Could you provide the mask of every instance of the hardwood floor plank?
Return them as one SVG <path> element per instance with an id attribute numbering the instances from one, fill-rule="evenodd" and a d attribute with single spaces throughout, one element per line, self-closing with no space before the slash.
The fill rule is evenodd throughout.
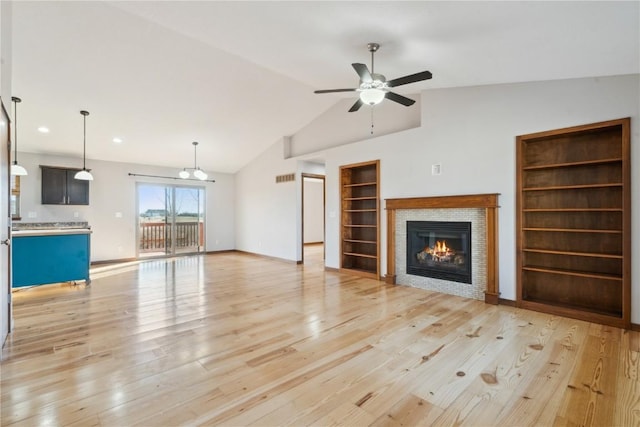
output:
<path id="1" fill-rule="evenodd" d="M 435 421 L 442 413 L 442 409 L 412 394 L 408 394 L 400 401 L 393 406 L 383 415 L 370 424 L 375 427 L 388 426 L 394 426 L 398 427 L 405 426 L 422 426 L 433 425 Z"/>
<path id="2" fill-rule="evenodd" d="M 570 379 L 567 392 L 564 397 L 564 402 L 558 413 L 558 417 L 568 423 L 589 426 L 599 426 L 613 423 L 618 379 L 620 330 L 615 328 L 602 328 L 598 325 L 590 325 L 590 334 L 586 337 L 581 363 L 576 368 Z"/>
<path id="3" fill-rule="evenodd" d="M 264 425 L 640 425 L 640 333 L 432 292 L 324 270 L 321 245 L 315 255 L 304 255 L 309 264 L 297 265 L 251 255 L 230 253 L 128 263 L 96 269 L 91 285 L 54 284 L 18 290 L 13 294 L 15 328 L 2 350 L 0 388 L 1 426 L 68 425 L 87 426 Z"/>
<path id="4" fill-rule="evenodd" d="M 636 351 L 637 347 L 633 342 L 635 336 L 625 331 L 622 335 L 621 342 L 618 374 L 617 401 L 621 403 L 615 406 L 614 421 L 614 425 L 629 426 L 640 426 L 640 352 Z"/>

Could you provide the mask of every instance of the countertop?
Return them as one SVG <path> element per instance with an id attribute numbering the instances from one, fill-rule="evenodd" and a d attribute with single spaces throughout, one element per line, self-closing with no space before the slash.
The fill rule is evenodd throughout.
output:
<path id="1" fill-rule="evenodd" d="M 86 228 L 80 228 L 76 229 L 68 228 L 66 229 L 34 229 L 16 230 L 12 231 L 12 237 L 37 236 L 64 235 L 83 234 L 90 234 L 92 231 Z"/>
<path id="2" fill-rule="evenodd" d="M 75 221 L 71 222 L 40 222 L 12 223 L 12 237 L 31 236 L 65 235 L 72 234 L 91 234 L 91 229 L 87 222 L 81 221 Z"/>

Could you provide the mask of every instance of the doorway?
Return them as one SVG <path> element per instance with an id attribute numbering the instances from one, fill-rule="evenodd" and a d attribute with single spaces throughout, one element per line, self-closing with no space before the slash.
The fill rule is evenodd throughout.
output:
<path id="1" fill-rule="evenodd" d="M 325 255 L 325 250 L 324 246 L 325 238 L 325 176 L 316 174 L 302 173 L 302 263 L 307 264 L 324 263 Z"/>
<path id="2" fill-rule="evenodd" d="M 138 258 L 191 254 L 205 251 L 205 187 L 169 185 L 138 183 L 137 188 L 138 209 L 137 242 L 137 254 Z"/>
<path id="3" fill-rule="evenodd" d="M 0 148 L 0 198 L 2 202 L 3 211 L 0 217 L 0 327 L 0 348 L 2 347 L 12 327 L 11 323 L 12 313 L 11 286 L 11 254 L 10 250 L 11 236 L 11 215 L 9 191 L 10 183 L 10 149 L 11 145 L 10 136 L 10 124 L 8 115 L 4 107 L 4 104 L 0 103 L 0 144 L 3 144 Z"/>

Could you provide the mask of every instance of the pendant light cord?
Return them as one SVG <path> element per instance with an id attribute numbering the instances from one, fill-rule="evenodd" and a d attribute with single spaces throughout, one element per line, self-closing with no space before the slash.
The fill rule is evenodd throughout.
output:
<path id="1" fill-rule="evenodd" d="M 89 112 L 84 110 L 79 111 L 83 117 L 83 170 L 86 170 L 86 118 L 89 114 Z"/>
<path id="2" fill-rule="evenodd" d="M 18 125 L 17 108 L 17 104 L 22 101 L 21 100 L 20 98 L 16 97 L 12 97 L 12 101 L 14 102 L 14 160 L 13 164 L 17 165 L 17 160 L 18 156 L 17 154 L 18 134 Z"/>
<path id="3" fill-rule="evenodd" d="M 86 170 L 86 115 L 83 115 L 83 170 Z"/>

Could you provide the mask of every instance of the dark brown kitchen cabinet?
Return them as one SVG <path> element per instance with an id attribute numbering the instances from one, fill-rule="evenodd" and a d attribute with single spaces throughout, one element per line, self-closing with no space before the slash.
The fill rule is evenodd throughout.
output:
<path id="1" fill-rule="evenodd" d="M 89 205 L 89 181 L 78 180 L 73 177 L 81 169 L 73 169 L 57 167 L 41 166 L 42 174 L 42 187 L 41 200 L 42 204 L 69 205 Z"/>

